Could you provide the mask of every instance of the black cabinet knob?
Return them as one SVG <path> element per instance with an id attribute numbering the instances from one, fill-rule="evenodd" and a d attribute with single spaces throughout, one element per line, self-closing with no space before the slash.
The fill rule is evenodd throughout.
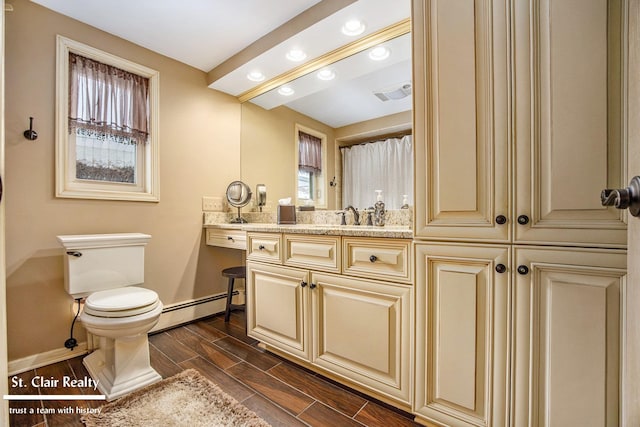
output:
<path id="1" fill-rule="evenodd" d="M 300 286 L 304 288 L 305 287 L 307 286 L 307 282 L 305 281 L 301 281 Z"/>
<path id="2" fill-rule="evenodd" d="M 498 215 L 495 220 L 497 224 L 502 225 L 506 223 L 507 221 L 507 220 L 506 216 L 502 215 Z"/>
<path id="3" fill-rule="evenodd" d="M 526 215 L 520 215 L 519 217 L 518 215 L 517 222 L 521 225 L 525 225 L 529 223 L 529 217 Z"/>
<path id="4" fill-rule="evenodd" d="M 370 262 L 372 262 L 372 263 L 376 261 L 378 259 L 377 256 L 373 255 L 372 254 L 369 258 Z"/>
<path id="5" fill-rule="evenodd" d="M 317 287 L 317 286 L 316 284 L 312 282 L 309 286 L 311 290 L 312 289 L 313 289 Z"/>
<path id="6" fill-rule="evenodd" d="M 265 246 L 263 245 L 259 245 L 258 248 L 260 250 L 264 250 L 265 248 Z"/>
<path id="7" fill-rule="evenodd" d="M 507 269 L 505 265 L 500 263 L 495 266 L 495 270 L 496 272 L 501 274 L 505 272 L 506 272 Z"/>
<path id="8" fill-rule="evenodd" d="M 519 274 L 524 275 L 528 274 L 529 270 L 529 268 L 528 267 L 524 265 L 521 265 L 517 267 L 517 270 Z"/>

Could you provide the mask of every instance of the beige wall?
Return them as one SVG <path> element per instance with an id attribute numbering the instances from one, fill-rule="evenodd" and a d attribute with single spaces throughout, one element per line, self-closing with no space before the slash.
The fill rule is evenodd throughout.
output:
<path id="1" fill-rule="evenodd" d="M 242 252 L 208 247 L 203 244 L 201 203 L 202 195 L 222 195 L 230 181 L 239 178 L 240 106 L 236 99 L 207 88 L 205 73 L 149 51 L 48 10 L 25 0 L 14 0 L 13 11 L 6 14 L 6 241 L 8 344 L 9 361 L 62 347 L 68 335 L 72 318 L 70 297 L 63 291 L 63 254 L 54 236 L 62 234 L 125 232 L 144 232 L 153 236 L 146 253 L 146 286 L 157 291 L 165 305 L 223 292 L 227 285 L 219 273 L 222 268 L 241 262 Z M 60 199 L 54 198 L 54 171 L 55 41 L 56 33 L 160 71 L 160 185 L 161 199 L 160 203 Z M 34 116 L 34 126 L 39 136 L 36 141 L 28 141 L 21 135 L 28 126 L 30 116 Z M 81 342 L 84 334 L 80 328 L 75 335 Z"/>

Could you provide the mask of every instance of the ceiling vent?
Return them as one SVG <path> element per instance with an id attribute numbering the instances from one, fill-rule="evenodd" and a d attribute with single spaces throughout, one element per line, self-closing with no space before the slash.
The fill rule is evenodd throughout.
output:
<path id="1" fill-rule="evenodd" d="M 406 82 L 401 84 L 392 86 L 387 88 L 383 90 L 375 91 L 373 94 L 383 101 L 394 100 L 398 100 L 406 97 L 412 94 L 412 87 L 411 82 Z"/>

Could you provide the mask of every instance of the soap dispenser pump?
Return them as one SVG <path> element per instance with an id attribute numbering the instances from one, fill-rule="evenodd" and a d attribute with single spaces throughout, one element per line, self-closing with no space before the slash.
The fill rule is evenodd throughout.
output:
<path id="1" fill-rule="evenodd" d="M 382 190 L 376 190 L 377 196 L 376 195 L 377 200 L 374 206 L 374 225 L 379 226 L 385 226 L 385 205 L 382 199 Z"/>

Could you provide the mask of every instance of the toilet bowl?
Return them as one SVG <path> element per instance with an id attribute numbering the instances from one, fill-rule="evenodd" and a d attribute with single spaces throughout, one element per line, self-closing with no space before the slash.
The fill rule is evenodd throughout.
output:
<path id="1" fill-rule="evenodd" d="M 100 339 L 98 348 L 82 360 L 92 379 L 97 380 L 98 388 L 107 400 L 112 400 L 160 380 L 161 376 L 150 366 L 148 333 L 157 323 L 164 307 L 155 291 L 138 286 L 144 283 L 144 247 L 151 236 L 137 233 L 116 234 L 57 236 L 66 250 L 65 263 L 65 289 L 76 299 L 84 298 L 84 306 L 79 319 L 87 331 Z"/>

